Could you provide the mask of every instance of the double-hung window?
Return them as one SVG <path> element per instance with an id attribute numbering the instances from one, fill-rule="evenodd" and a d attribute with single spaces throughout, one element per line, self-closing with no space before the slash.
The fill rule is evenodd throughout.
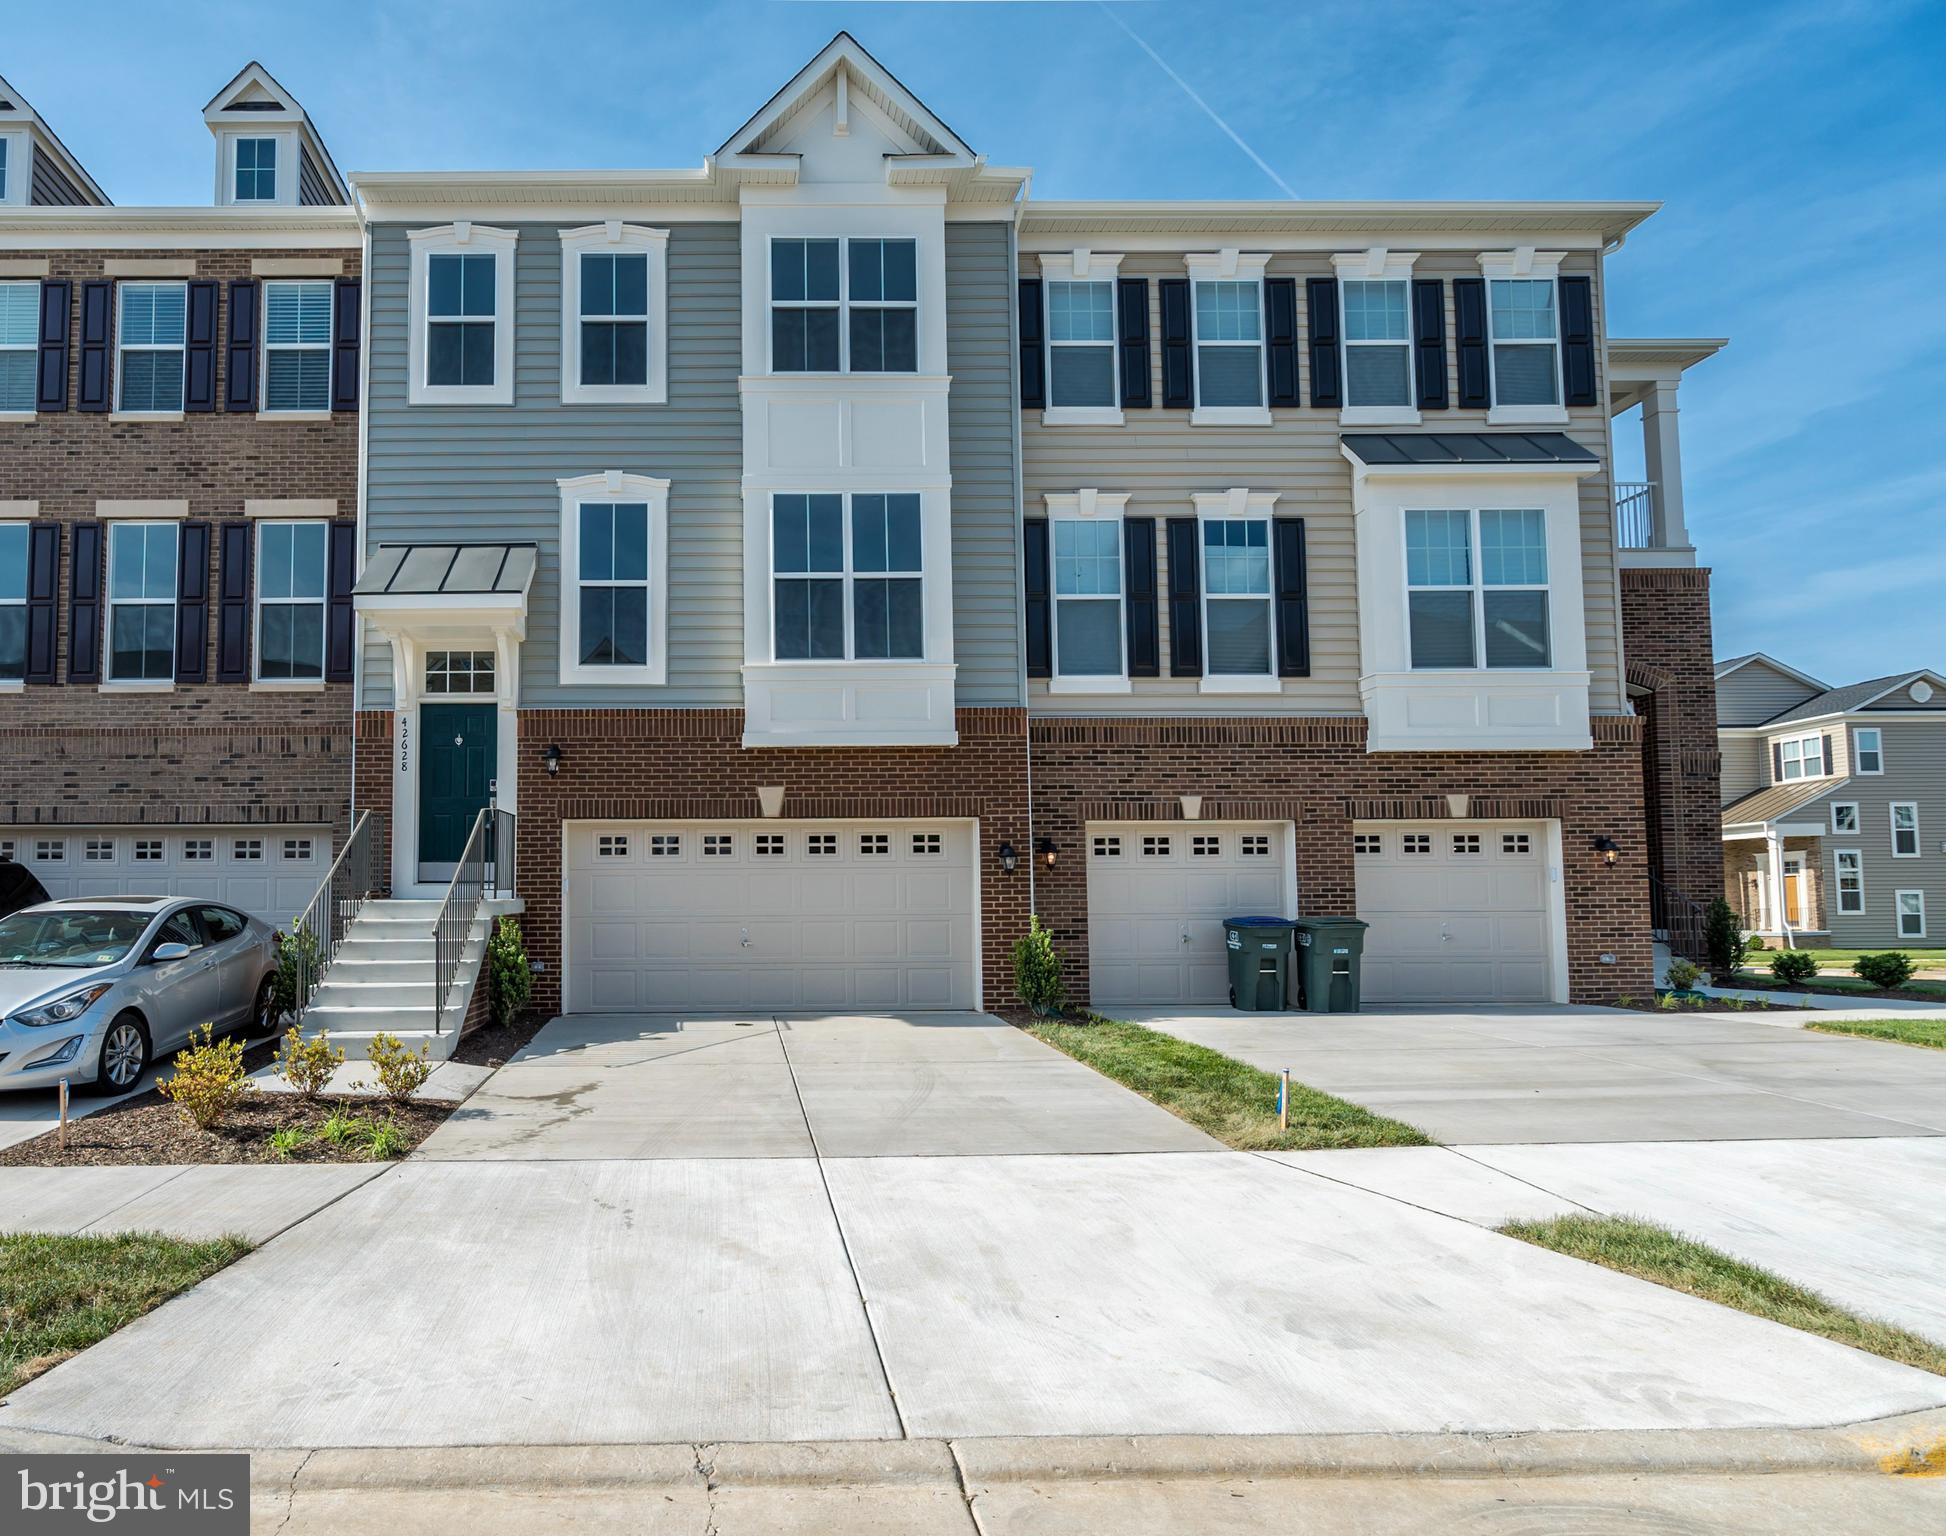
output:
<path id="1" fill-rule="evenodd" d="M 1265 406 L 1265 354 L 1263 337 L 1261 280 L 1257 279 L 1209 279 L 1198 277 L 1194 281 L 1195 404 L 1198 411 L 1258 411 Z"/>
<path id="2" fill-rule="evenodd" d="M 464 223 L 411 231 L 412 263 L 410 282 L 411 340 L 409 399 L 416 404 L 513 404 L 514 398 L 513 357 L 515 318 L 514 292 L 515 254 L 520 232 Z"/>
<path id="3" fill-rule="evenodd" d="M 1916 802 L 1893 802 L 1890 807 L 1890 818 L 1893 858 L 1918 858 L 1921 852 L 1918 807 Z"/>
<path id="4" fill-rule="evenodd" d="M 1782 741 L 1778 745 L 1778 766 L 1781 779 L 1788 781 L 1825 776 L 1825 770 L 1822 737 L 1815 735 Z"/>
<path id="5" fill-rule="evenodd" d="M 771 347 L 773 372 L 911 373 L 917 369 L 916 242 L 910 239 L 850 238 L 778 238 L 771 242 Z"/>
<path id="6" fill-rule="evenodd" d="M 1343 279 L 1340 284 L 1343 324 L 1345 407 L 1355 410 L 1382 408 L 1410 409 L 1413 403 L 1411 384 L 1411 334 L 1408 303 L 1409 283 L 1405 280 Z"/>
<path id="7" fill-rule="evenodd" d="M 660 685 L 666 681 L 667 481 L 615 471 L 561 481 L 563 529 L 563 610 L 560 640 L 560 678 L 563 683 Z"/>
<path id="8" fill-rule="evenodd" d="M 1857 728 L 1854 733 L 1852 766 L 1854 771 L 1861 775 L 1877 776 L 1883 773 L 1884 767 L 1881 730 L 1877 728 Z"/>
<path id="9" fill-rule="evenodd" d="M 32 281 L 20 282 L 0 282 L 0 413 L 30 413 L 35 411 L 39 324 L 40 283 Z"/>
<path id="10" fill-rule="evenodd" d="M 1048 403 L 1052 409 L 1114 409 L 1118 406 L 1114 298 L 1114 284 L 1110 281 L 1050 280 L 1046 282 L 1049 359 Z"/>
<path id="11" fill-rule="evenodd" d="M 1268 677 L 1273 675 L 1269 525 L 1267 518 L 1207 517 L 1201 520 L 1206 671 L 1210 677 Z"/>
<path id="12" fill-rule="evenodd" d="M 853 239 L 848 240 L 848 371 L 855 373 L 913 373 L 917 368 L 916 242 L 909 239 Z"/>
<path id="13" fill-rule="evenodd" d="M 921 498 L 915 493 L 855 494 L 776 494 L 772 508 L 772 546 L 774 655 L 777 660 L 915 660 L 924 658 L 923 571 L 921 540 Z"/>
<path id="14" fill-rule="evenodd" d="M 239 137 L 234 142 L 234 201 L 238 203 L 275 202 L 277 195 L 277 174 L 278 140 L 273 137 Z"/>
<path id="15" fill-rule="evenodd" d="M 134 413 L 175 413 L 183 410 L 186 307 L 187 285 L 181 282 L 123 282 L 118 290 L 118 410 Z"/>
<path id="16" fill-rule="evenodd" d="M 11 170 L 9 155 L 12 141 L 4 137 L 0 137 L 0 204 L 4 204 L 7 200 Z"/>
<path id="17" fill-rule="evenodd" d="M 108 680 L 115 682 L 160 682 L 174 679 L 179 527 L 173 522 L 116 522 L 109 524 L 108 573 Z"/>
<path id="18" fill-rule="evenodd" d="M 1842 915 L 1859 915 L 1865 913 L 1865 906 L 1861 851 L 1856 849 L 1838 849 L 1834 854 L 1837 909 Z"/>
<path id="19" fill-rule="evenodd" d="M 1559 407 L 1561 402 L 1560 355 L 1555 280 L 1551 278 L 1490 278 L 1489 283 L 1489 321 L 1494 407 Z"/>
<path id="20" fill-rule="evenodd" d="M 1051 521 L 1054 607 L 1055 674 L 1060 679 L 1120 680 L 1126 675 L 1122 590 L 1122 521 L 1118 518 L 1056 518 Z"/>
<path id="21" fill-rule="evenodd" d="M 615 222 L 561 230 L 562 288 L 562 400 L 569 403 L 634 404 L 666 402 L 666 259 L 668 231 Z"/>
<path id="22" fill-rule="evenodd" d="M 1406 547 L 1410 657 L 1414 669 L 1547 668 L 1551 662 L 1545 515 L 1538 509 L 1407 510 Z"/>
<path id="23" fill-rule="evenodd" d="M 1920 939 L 1927 937 L 1925 894 L 1922 890 L 1901 890 L 1895 894 L 1898 934 L 1901 939 L 1911 938 Z"/>
<path id="24" fill-rule="evenodd" d="M 0 521 L 0 683 L 23 681 L 25 676 L 27 623 L 26 612 L 30 527 L 26 521 Z"/>
<path id="25" fill-rule="evenodd" d="M 647 380 L 648 302 L 648 257 L 632 251 L 615 254 L 584 252 L 579 254 L 580 383 L 585 386 L 644 386 Z"/>
<path id="26" fill-rule="evenodd" d="M 268 413 L 325 413 L 331 409 L 331 352 L 334 285 L 329 281 L 272 281 L 265 284 L 264 365 L 263 410 Z"/>
<path id="27" fill-rule="evenodd" d="M 263 681 L 321 681 L 324 675 L 327 530 L 324 522 L 263 522 L 257 532 L 257 621 L 256 674 Z"/>

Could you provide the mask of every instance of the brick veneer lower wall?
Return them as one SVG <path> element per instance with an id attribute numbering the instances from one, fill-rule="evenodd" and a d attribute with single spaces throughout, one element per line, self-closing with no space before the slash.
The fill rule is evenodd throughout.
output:
<path id="1" fill-rule="evenodd" d="M 1365 720 L 1356 718 L 1094 719 L 1035 718 L 1032 722 L 1035 834 L 1051 837 L 1068 856 L 1039 878 L 1038 905 L 1063 950 L 1072 987 L 1085 998 L 1088 980 L 1085 822 L 1099 820 L 1181 820 L 1180 795 L 1200 795 L 1205 820 L 1289 820 L 1295 824 L 1300 912 L 1323 915 L 1356 911 L 1351 826 L 1355 820 L 1448 818 L 1447 795 L 1468 795 L 1467 817 L 1477 819 L 1560 819 L 1564 840 L 1570 993 L 1574 1002 L 1606 1002 L 1621 994 L 1646 995 L 1652 986 L 1638 727 L 1629 717 L 1595 717 L 1593 751 L 1584 753 L 1367 754 Z M 1598 835 L 1613 835 L 1624 847 L 1622 863 L 1608 869 L 1591 850 Z"/>

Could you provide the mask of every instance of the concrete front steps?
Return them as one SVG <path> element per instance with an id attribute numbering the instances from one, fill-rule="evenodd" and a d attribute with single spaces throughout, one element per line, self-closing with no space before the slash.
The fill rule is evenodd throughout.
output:
<path id="1" fill-rule="evenodd" d="M 458 1044 L 460 1027 L 481 974 L 487 939 L 498 916 L 522 910 L 518 900 L 483 900 L 465 944 L 449 996 L 443 1029 L 436 1029 L 434 926 L 442 903 L 437 900 L 385 899 L 368 901 L 360 911 L 300 1021 L 306 1035 L 328 1032 L 332 1044 L 343 1049 L 349 1062 L 368 1059 L 371 1040 L 380 1033 L 391 1033 L 415 1052 L 423 1045 L 434 1060 L 450 1057 Z"/>

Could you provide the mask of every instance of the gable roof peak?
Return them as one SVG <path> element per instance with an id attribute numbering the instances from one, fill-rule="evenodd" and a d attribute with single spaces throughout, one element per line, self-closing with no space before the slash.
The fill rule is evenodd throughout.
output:
<path id="1" fill-rule="evenodd" d="M 762 146 L 777 136 L 777 131 L 820 97 L 826 86 L 836 81 L 842 97 L 856 93 L 878 110 L 914 146 L 911 153 L 971 165 L 979 159 L 971 148 L 848 32 L 841 30 L 718 149 L 715 159 L 726 161 L 772 153 Z"/>
<path id="2" fill-rule="evenodd" d="M 83 204 L 110 205 L 111 200 L 79 161 L 29 102 L 5 78 L 0 78 L 0 128 L 26 129 L 38 153 L 45 154 L 73 186 Z M 31 182 L 27 196 L 31 197 Z"/>

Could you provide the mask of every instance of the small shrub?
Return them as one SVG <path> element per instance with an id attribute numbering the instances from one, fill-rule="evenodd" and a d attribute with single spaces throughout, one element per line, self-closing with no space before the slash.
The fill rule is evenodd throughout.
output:
<path id="1" fill-rule="evenodd" d="M 1061 975 L 1062 965 L 1049 931 L 1036 916 L 1031 916 L 1029 933 L 1015 943 L 1013 953 L 1017 992 L 1037 1016 L 1047 1017 L 1059 1014 L 1068 995 Z"/>
<path id="2" fill-rule="evenodd" d="M 370 1156 L 375 1160 L 389 1160 L 398 1158 L 404 1154 L 408 1146 L 406 1135 L 389 1115 L 384 1122 L 369 1126 L 367 1137 L 367 1146 Z"/>
<path id="3" fill-rule="evenodd" d="M 1631 994 L 1624 993 L 1617 996 L 1614 1000 L 1614 1006 L 1621 1008 L 1632 1008 L 1636 1007 L 1636 1001 Z"/>
<path id="4" fill-rule="evenodd" d="M 277 970 L 273 973 L 270 1006 L 271 1017 L 266 1021 L 273 1026 L 298 1012 L 301 982 L 306 976 L 315 984 L 319 969 L 320 949 L 316 935 L 301 923 L 295 923 L 289 933 L 280 932 L 275 936 L 279 955 Z"/>
<path id="5" fill-rule="evenodd" d="M 1870 984 L 1883 989 L 1891 989 L 1903 986 L 1912 976 L 1915 968 L 1910 956 L 1902 952 L 1888 952 L 1880 954 L 1861 955 L 1852 967 L 1855 974 Z"/>
<path id="6" fill-rule="evenodd" d="M 1708 907 L 1705 922 L 1705 942 L 1712 972 L 1720 976 L 1734 976 L 1743 964 L 1747 946 L 1741 923 L 1734 911 L 1723 897 L 1719 896 Z"/>
<path id="7" fill-rule="evenodd" d="M 1764 938 L 1760 935 L 1748 935 L 1746 942 L 1746 949 L 1751 952 L 1761 952 L 1767 950 L 1768 946 Z"/>
<path id="8" fill-rule="evenodd" d="M 242 1069 L 243 1042 L 234 1036 L 215 1042 L 212 1024 L 206 1022 L 175 1059 L 176 1076 L 156 1082 L 157 1090 L 172 1101 L 195 1127 L 206 1132 L 215 1128 L 254 1087 Z"/>
<path id="9" fill-rule="evenodd" d="M 329 1045 L 328 1032 L 321 1032 L 315 1039 L 306 1040 L 294 1024 L 286 1033 L 282 1046 L 273 1061 L 274 1069 L 306 1103 L 314 1102 L 328 1085 L 335 1069 L 346 1061 L 344 1050 Z"/>
<path id="10" fill-rule="evenodd" d="M 273 1155 L 280 1160 L 284 1160 L 310 1139 L 309 1133 L 301 1126 L 285 1126 L 271 1132 L 267 1138 L 267 1143 Z"/>
<path id="11" fill-rule="evenodd" d="M 1816 959 L 1807 952 L 1799 950 L 1780 950 L 1772 957 L 1769 968 L 1774 978 L 1788 985 L 1799 985 L 1815 976 L 1819 968 Z"/>
<path id="12" fill-rule="evenodd" d="M 1675 1011 L 1678 1006 L 1678 1001 L 1674 994 L 1669 992 L 1658 993 L 1656 1006 L 1662 1011 Z"/>
<path id="13" fill-rule="evenodd" d="M 318 1134 L 335 1145 L 342 1146 L 356 1143 L 361 1137 L 366 1121 L 339 1110 L 330 1115 L 319 1129 Z"/>
<path id="14" fill-rule="evenodd" d="M 383 1093 L 395 1103 L 408 1102 L 434 1071 L 423 1043 L 416 1054 L 394 1035 L 382 1032 L 374 1037 L 369 1048 L 369 1057 Z"/>
<path id="15" fill-rule="evenodd" d="M 1731 1011 L 1743 1011 L 1746 1005 L 1746 1000 L 1740 995 L 1734 995 L 1721 1000 L 1726 1008 Z"/>
<path id="16" fill-rule="evenodd" d="M 1685 958 L 1677 957 L 1670 960 L 1667 970 L 1668 985 L 1673 989 L 1680 991 L 1692 990 L 1696 985 L 1701 975 L 1700 967 Z"/>
<path id="17" fill-rule="evenodd" d="M 532 973 L 519 924 L 512 916 L 501 916 L 489 941 L 486 960 L 488 976 L 490 1016 L 496 1025 L 510 1024 L 527 1005 L 532 995 Z"/>

